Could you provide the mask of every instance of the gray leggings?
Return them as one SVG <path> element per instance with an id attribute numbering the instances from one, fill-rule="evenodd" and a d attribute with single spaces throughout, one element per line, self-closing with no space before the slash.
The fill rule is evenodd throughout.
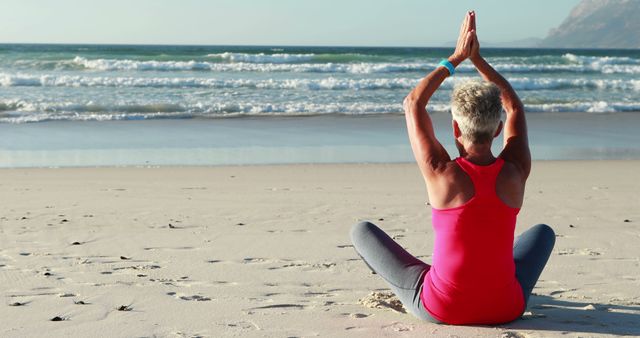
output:
<path id="1" fill-rule="evenodd" d="M 374 224 L 367 222 L 362 222 L 355 225 L 351 231 L 351 238 L 356 251 L 370 268 L 387 282 L 407 310 L 420 319 L 436 323 L 440 322 L 429 315 L 421 302 L 420 297 L 424 278 L 430 266 L 411 255 Z M 516 269 L 516 277 L 522 287 L 526 303 L 550 255 L 555 243 L 555 235 L 552 229 L 544 224 L 538 224 L 529 229 L 516 238 L 513 249 L 514 258 Z"/>

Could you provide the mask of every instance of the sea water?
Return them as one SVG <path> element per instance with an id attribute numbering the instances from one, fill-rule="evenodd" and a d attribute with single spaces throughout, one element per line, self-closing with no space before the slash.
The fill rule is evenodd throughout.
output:
<path id="1" fill-rule="evenodd" d="M 287 138 L 293 117 L 297 130 L 308 128 L 304 133 L 325 141 L 327 146 L 380 145 L 375 139 L 386 140 L 389 147 L 407 143 L 402 130 L 385 131 L 398 137 L 386 137 L 358 133 L 359 124 L 343 119 L 395 116 L 402 111 L 401 103 L 406 94 L 452 50 L 447 48 L 297 47 L 82 45 L 0 45 L 0 133 L 0 167 L 32 163 L 17 159 L 17 151 L 37 152 L 80 151 L 98 153 L 115 149 L 143 150 L 204 148 L 230 151 L 226 161 L 211 159 L 196 164 L 244 163 L 248 160 L 233 160 L 233 148 L 249 142 L 250 146 L 275 148 L 308 146 L 321 147 L 322 143 Z M 640 121 L 627 115 L 640 110 L 640 50 L 491 49 L 484 49 L 483 56 L 510 81 L 522 99 L 528 113 L 554 119 L 625 114 L 625 124 Z M 428 104 L 429 112 L 448 113 L 451 90 L 456 83 L 478 76 L 470 62 L 459 65 L 455 76 L 447 79 Z M 66 161 L 63 156 L 55 164 L 86 165 L 141 164 L 149 161 L 134 157 L 118 161 L 103 155 L 100 161 Z M 299 157 L 274 153 L 269 163 L 314 162 L 315 155 Z M 379 158 L 380 151 L 362 156 L 336 155 L 334 161 L 345 162 L 345 158 L 398 161 L 397 156 Z M 559 143 L 580 146 L 584 139 L 558 136 Z M 306 122 L 321 120 L 327 131 L 309 127 Z M 210 136 L 202 126 L 211 126 L 218 136 Z M 188 164 L 193 162 L 176 159 L 168 164 Z M 606 123 L 607 118 L 599 118 L 594 123 Z M 44 160 L 35 165 L 52 164 Z M 344 140 L 339 145 L 330 140 Z M 150 160 L 154 163 L 167 164 L 163 161 Z"/>

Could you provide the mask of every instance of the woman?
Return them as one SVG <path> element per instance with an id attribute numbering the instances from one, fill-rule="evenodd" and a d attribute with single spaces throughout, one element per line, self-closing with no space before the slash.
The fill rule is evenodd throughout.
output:
<path id="1" fill-rule="evenodd" d="M 554 232 L 549 226 L 540 224 L 533 227 L 514 240 L 515 221 L 523 201 L 526 180 L 530 173 L 531 163 L 523 104 L 508 82 L 482 58 L 475 28 L 475 12 L 468 12 L 462 25 L 455 52 L 437 68 L 423 79 L 404 101 L 404 107 L 411 146 L 427 187 L 431 206 L 435 241 L 432 265 L 428 265 L 409 254 L 377 227 L 369 222 L 360 223 L 353 227 L 351 234 L 355 249 L 371 269 L 385 280 L 407 309 L 420 319 L 450 324 L 495 324 L 513 321 L 522 315 L 532 290 L 547 261 L 555 242 Z M 430 118 L 425 108 L 430 98 L 447 76 L 453 75 L 455 67 L 467 59 L 471 61 L 485 81 L 464 83 L 455 87 L 452 97 L 452 127 L 459 157 L 453 160 L 436 138 Z M 497 158 L 491 152 L 492 141 L 504 128 L 504 148 Z M 503 126 L 501 119 L 502 108 L 506 111 L 506 120 Z"/>

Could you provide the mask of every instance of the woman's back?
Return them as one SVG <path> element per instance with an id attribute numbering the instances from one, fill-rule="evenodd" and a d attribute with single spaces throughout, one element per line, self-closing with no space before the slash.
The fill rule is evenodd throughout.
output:
<path id="1" fill-rule="evenodd" d="M 439 174 L 428 178 L 429 183 L 427 187 L 430 205 L 439 209 L 446 209 L 455 208 L 465 204 L 475 195 L 474 183 L 468 173 L 463 170 L 456 160 L 451 160 Z M 513 208 L 520 208 L 523 202 L 525 189 L 525 185 L 527 177 L 523 177 L 522 171 L 517 168 L 514 164 L 504 160 L 502 167 L 497 176 L 495 184 L 495 191 L 499 198 L 507 205 Z M 491 162 L 495 161 L 495 157 L 491 156 Z"/>
<path id="2" fill-rule="evenodd" d="M 472 182 L 474 192 L 472 197 L 462 205 L 453 208 L 441 209 L 433 208 L 433 225 L 435 233 L 435 242 L 432 268 L 425 279 L 422 297 L 428 310 L 439 320 L 450 323 L 487 323 L 506 322 L 512 320 L 521 314 L 524 306 L 522 290 L 516 279 L 512 250 L 515 222 L 519 209 L 506 205 L 496 193 L 496 181 L 505 161 L 499 158 L 492 164 L 487 166 L 479 166 L 459 157 L 456 162 L 468 176 Z"/>

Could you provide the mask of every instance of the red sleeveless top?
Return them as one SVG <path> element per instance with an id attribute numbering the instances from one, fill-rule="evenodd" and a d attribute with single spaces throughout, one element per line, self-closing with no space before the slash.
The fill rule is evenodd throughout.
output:
<path id="1" fill-rule="evenodd" d="M 524 298 L 522 289 L 516 278 L 513 251 L 514 232 L 517 215 L 520 209 L 507 206 L 496 194 L 496 180 L 505 161 L 499 158 L 492 165 L 482 166 L 474 164 L 463 158 L 457 158 L 456 162 L 468 175 L 473 183 L 475 192 L 473 197 L 462 206 L 448 209 L 432 209 L 432 219 L 435 236 L 434 252 L 432 265 L 425 278 L 421 299 L 427 310 L 434 318 L 449 324 L 493 324 L 509 322 L 519 317 L 524 311 Z"/>

